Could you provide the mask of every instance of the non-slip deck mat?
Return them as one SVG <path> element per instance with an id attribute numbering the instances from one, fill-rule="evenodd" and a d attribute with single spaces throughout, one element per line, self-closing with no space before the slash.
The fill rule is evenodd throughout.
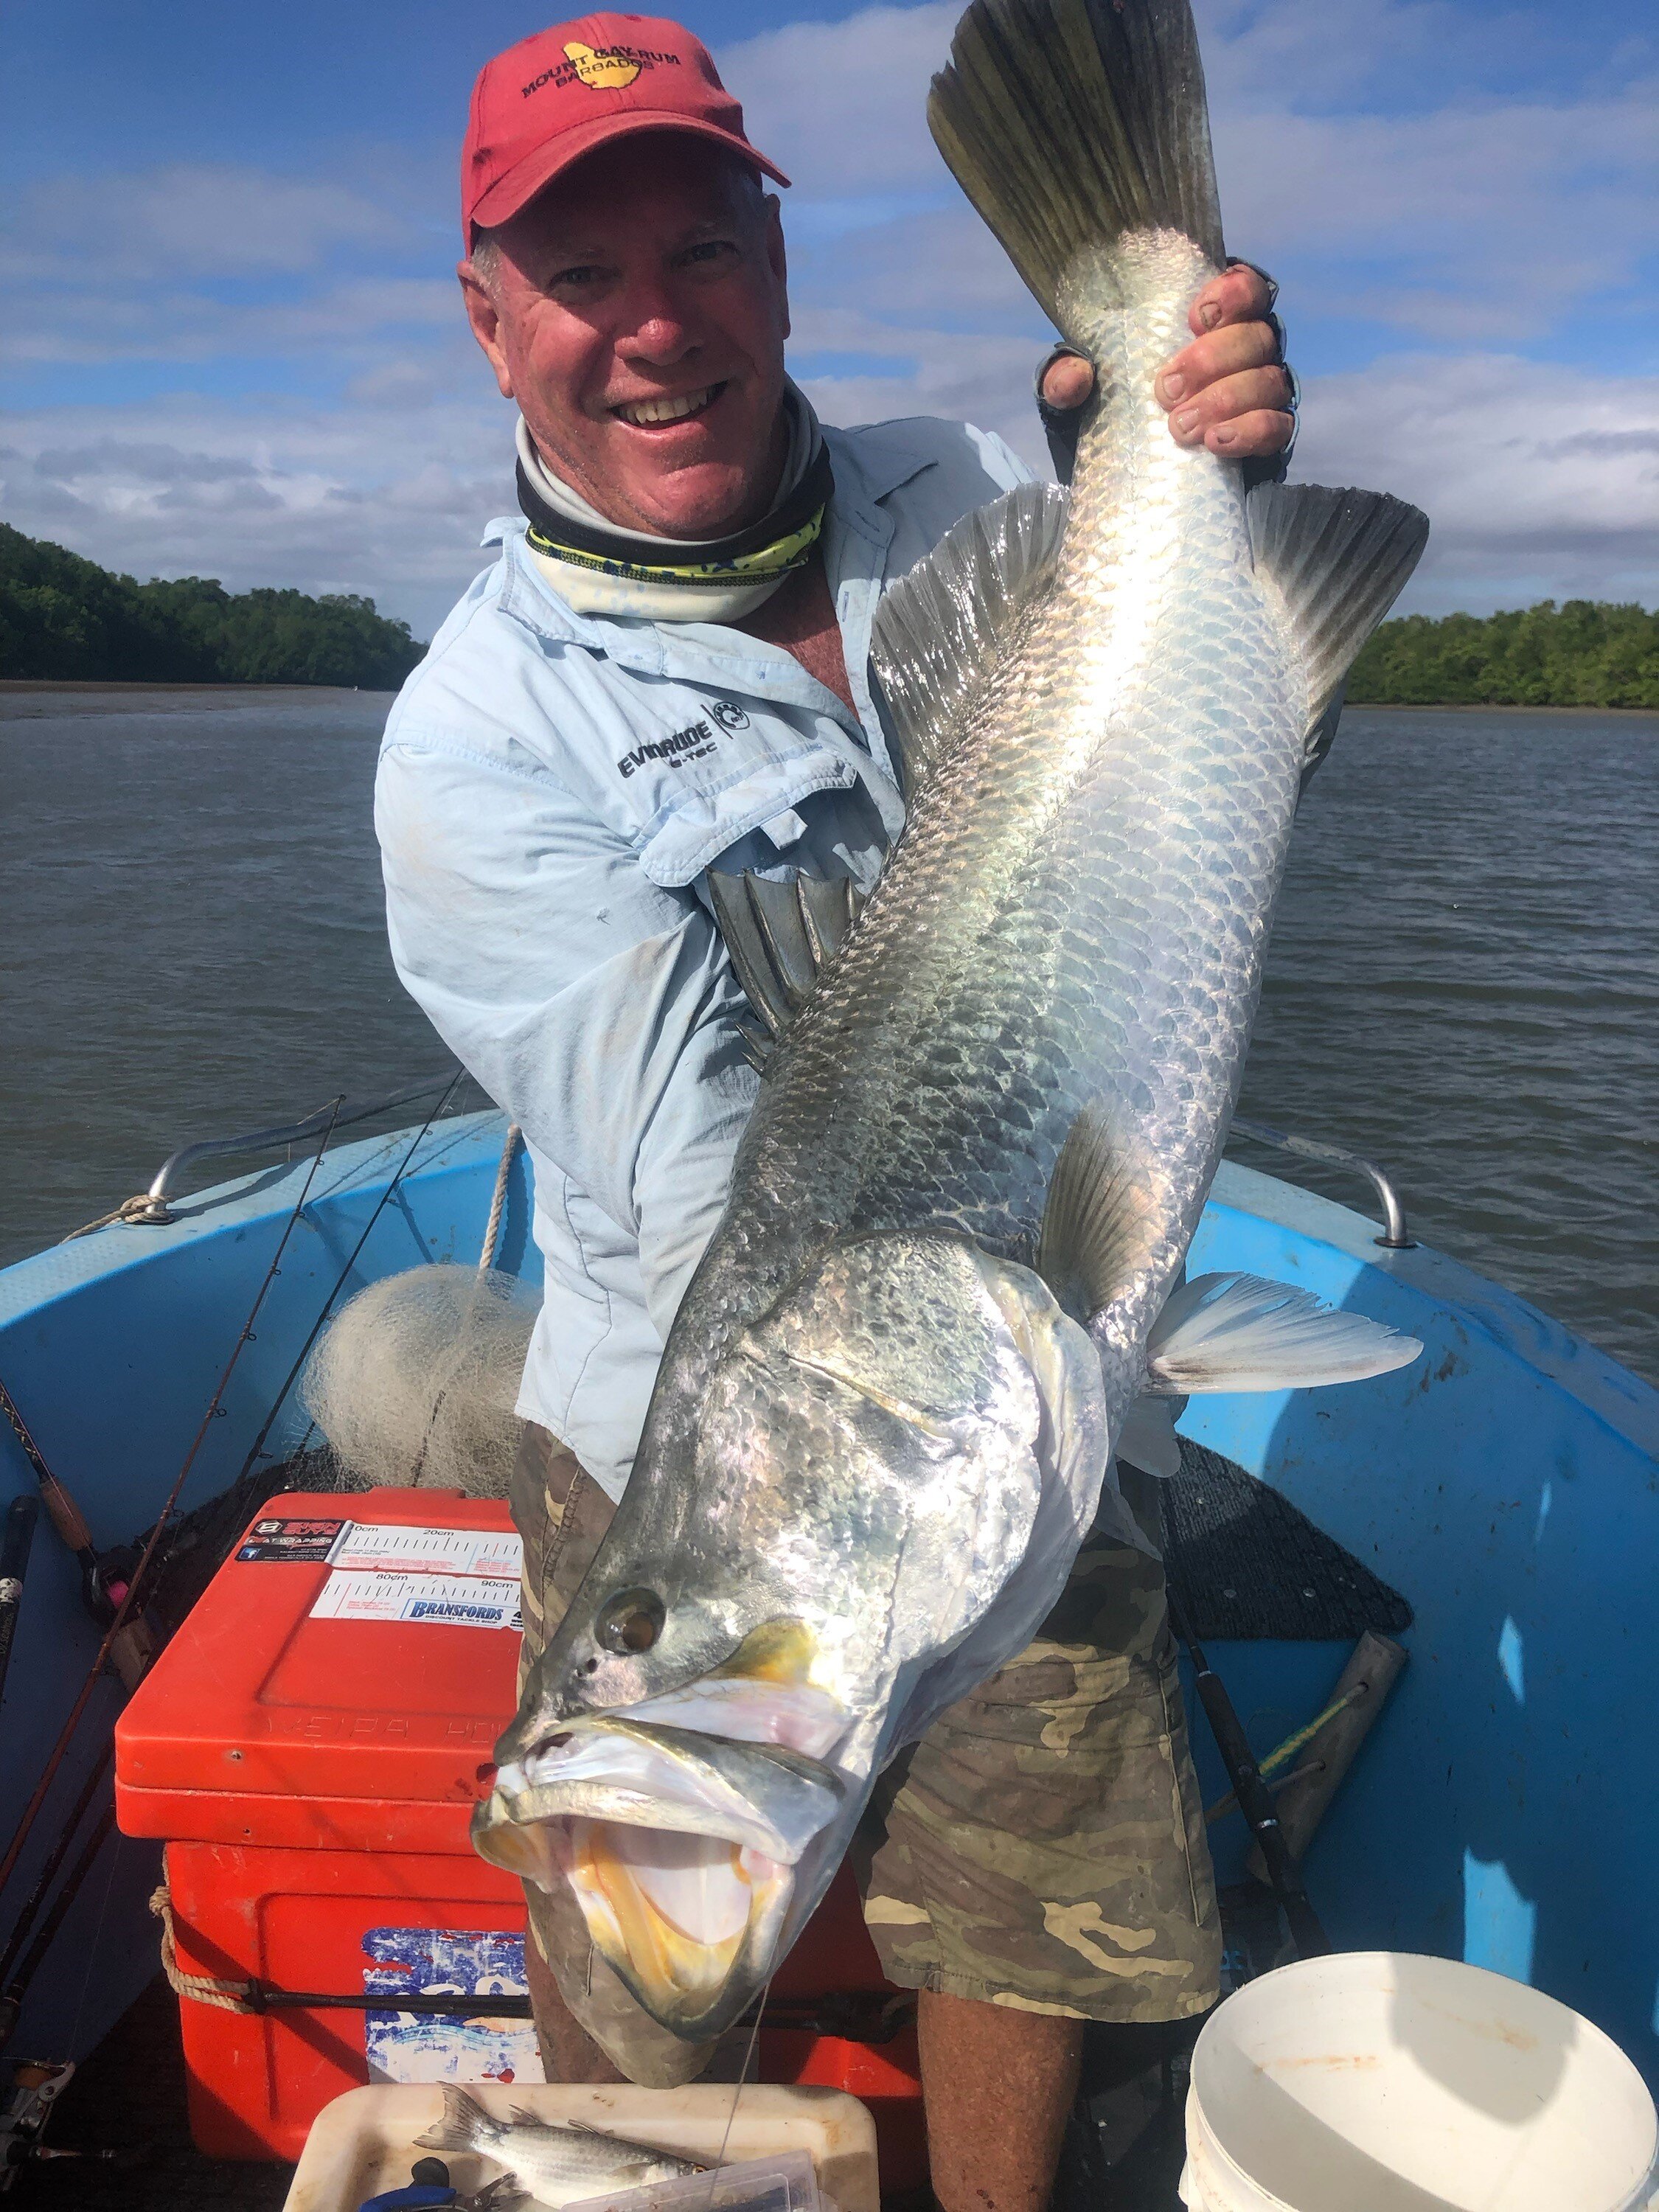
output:
<path id="1" fill-rule="evenodd" d="M 1182 1474 L 1163 1484 L 1165 1565 L 1196 1638 L 1203 1639 L 1353 1641 L 1367 1629 L 1394 1635 L 1411 1626 L 1411 1604 L 1279 1492 L 1216 1451 L 1182 1437 Z"/>

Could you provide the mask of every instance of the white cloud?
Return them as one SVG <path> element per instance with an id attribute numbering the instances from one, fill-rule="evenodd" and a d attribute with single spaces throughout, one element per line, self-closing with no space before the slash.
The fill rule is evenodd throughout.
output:
<path id="1" fill-rule="evenodd" d="M 839 23 L 796 22 L 723 49 L 718 59 L 722 78 L 743 102 L 748 134 L 789 174 L 797 197 L 835 200 L 949 185 L 924 124 L 929 79 L 945 58 L 959 8 L 956 0 L 929 0 L 919 7 L 873 6 Z"/>
<path id="2" fill-rule="evenodd" d="M 119 408 L 41 410 L 0 425 L 0 501 L 12 526 L 139 577 L 192 574 L 216 576 L 234 590 L 270 584 L 366 594 L 427 635 L 485 560 L 477 544 L 486 520 L 513 507 L 511 413 L 482 374 L 473 388 L 400 406 L 384 401 L 328 407 L 273 398 L 252 408 L 188 396 Z"/>
<path id="3" fill-rule="evenodd" d="M 373 198 L 337 182 L 296 178 L 249 167 L 175 163 L 134 173 L 62 178 L 33 187 L 18 204 L 6 264 L 11 273 L 61 279 L 67 252 L 82 276 L 112 276 L 125 281 L 306 271 L 341 247 L 383 251 L 408 242 L 409 222 Z"/>
<path id="4" fill-rule="evenodd" d="M 1319 380 L 1311 391 L 1296 475 L 1306 480 L 1358 483 L 1391 489 L 1420 504 L 1431 518 L 1431 545 L 1405 605 L 1434 611 L 1524 605 L 1547 596 L 1659 600 L 1659 376 L 1608 376 L 1504 356 L 1474 355 L 1388 360 L 1362 373 Z"/>

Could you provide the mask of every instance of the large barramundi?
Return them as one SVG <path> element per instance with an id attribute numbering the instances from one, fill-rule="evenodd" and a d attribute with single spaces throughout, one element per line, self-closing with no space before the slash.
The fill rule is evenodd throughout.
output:
<path id="1" fill-rule="evenodd" d="M 909 819 L 873 897 L 769 1054 L 722 1221 L 672 1326 L 629 1489 L 580 1593 L 534 1671 L 474 1836 L 484 1856 L 578 1899 L 592 1939 L 655 2018 L 688 2039 L 714 2034 L 747 2005 L 823 1891 L 883 1762 L 1032 1637 L 1097 1512 L 1121 1512 L 1109 1471 L 1141 1394 L 1348 1381 L 1404 1364 L 1419 1347 L 1372 1323 L 1249 1278 L 1177 1285 L 1236 1102 L 1300 783 L 1330 730 L 1347 666 L 1414 565 L 1427 529 L 1417 511 L 1370 493 L 1243 484 L 1237 465 L 1175 444 L 1152 385 L 1224 255 L 1200 64 L 1187 0 L 974 0 L 933 91 L 930 122 L 947 161 L 1057 326 L 1099 366 L 1070 494 L 1029 486 L 963 522 L 882 602 L 876 663 L 904 764 Z M 829 894 L 726 884 L 721 905 L 738 969 L 763 1006 L 800 993 L 795 952 L 823 933 Z"/>

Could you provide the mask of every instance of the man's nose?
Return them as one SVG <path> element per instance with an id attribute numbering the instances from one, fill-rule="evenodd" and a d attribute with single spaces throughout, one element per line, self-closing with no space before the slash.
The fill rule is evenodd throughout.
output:
<path id="1" fill-rule="evenodd" d="M 617 351 L 625 359 L 661 367 L 671 366 L 684 358 L 698 343 L 689 321 L 668 295 L 658 287 L 631 295 L 616 338 Z"/>

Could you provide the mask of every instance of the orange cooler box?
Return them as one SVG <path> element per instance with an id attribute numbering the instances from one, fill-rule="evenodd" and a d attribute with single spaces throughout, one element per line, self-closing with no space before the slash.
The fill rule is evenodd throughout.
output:
<path id="1" fill-rule="evenodd" d="M 282 1495 L 257 1519 L 131 1701 L 117 1728 L 117 1809 L 124 1833 L 165 1838 L 179 1967 L 185 1972 L 330 1995 L 388 1994 L 385 2010 L 287 2009 L 240 2015 L 186 1999 L 180 2002 L 193 2136 L 202 2151 L 217 2157 L 295 2159 L 322 2105 L 367 2081 L 541 2077 L 529 2021 L 452 2018 L 397 2014 L 397 1990 L 523 1991 L 524 1904 L 518 1882 L 477 1857 L 467 1836 L 478 1775 L 516 1702 L 516 1585 L 471 1569 L 511 1568 L 517 1550 L 505 1504 L 412 1489 L 342 1496 Z M 358 1560 L 331 1570 L 325 1553 L 349 1523 Z M 319 1601 L 353 1609 L 316 1614 Z"/>
<path id="2" fill-rule="evenodd" d="M 530 2022 L 489 2016 L 489 1995 L 524 1992 L 525 1909 L 519 1883 L 476 1856 L 467 1832 L 480 1775 L 517 1703 L 516 1544 L 505 1504 L 428 1490 L 380 1490 L 366 1495 L 280 1495 L 255 1521 L 131 1700 L 118 1725 L 116 1799 L 123 1832 L 164 1839 L 179 1967 L 184 1972 L 352 1998 L 385 1992 L 383 2009 L 278 2008 L 254 2015 L 180 2001 L 193 2136 L 202 2151 L 216 2157 L 297 2159 L 313 2118 L 331 2098 L 368 2081 L 542 2078 Z M 925 2179 L 913 2029 L 878 2045 L 824 2033 L 762 2031 L 762 2078 L 841 2087 L 865 2099 L 877 2116 L 884 2190 L 906 2189 Z M 842 1876 L 773 1985 L 779 2000 L 884 1988 L 849 1881 Z M 478 1994 L 478 2013 L 461 2017 L 398 2013 L 398 1991 Z"/>

